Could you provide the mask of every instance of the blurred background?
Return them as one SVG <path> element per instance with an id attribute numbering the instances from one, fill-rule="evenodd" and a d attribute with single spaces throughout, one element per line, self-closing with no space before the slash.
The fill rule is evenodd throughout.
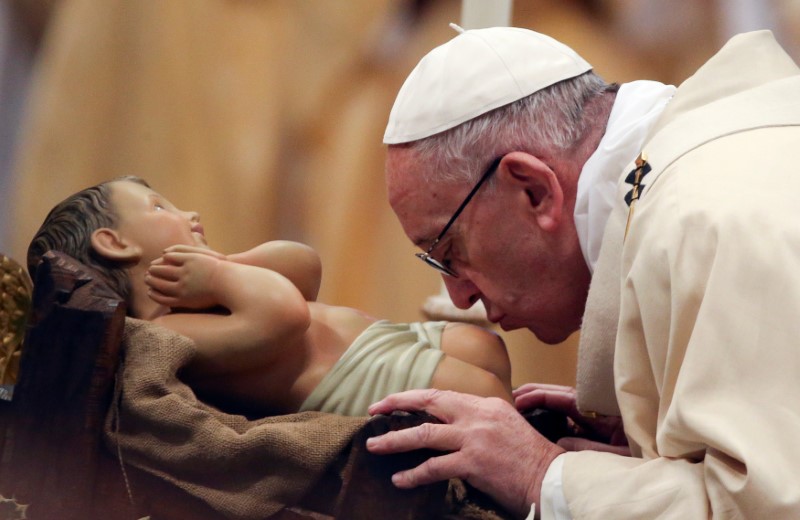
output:
<path id="1" fill-rule="evenodd" d="M 374 315 L 398 321 L 420 320 L 423 302 L 440 291 L 439 276 L 418 261 L 386 201 L 383 173 L 384 147 L 381 142 L 392 101 L 406 76 L 425 52 L 455 36 L 448 22 L 462 23 L 462 0 L 0 0 L 0 251 L 24 264 L 27 244 L 48 211 L 57 202 L 80 189 L 120 175 L 139 175 L 182 209 L 199 210 L 211 246 L 224 253 L 244 250 L 266 240 L 291 239 L 309 243 L 321 254 L 324 268 L 321 302 L 358 307 Z M 548 33 L 581 53 L 608 82 L 648 78 L 678 85 L 736 32 L 770 28 L 796 61 L 800 56 L 800 0 L 514 0 L 474 0 L 484 9 L 507 10 L 508 24 Z M 541 345 L 528 331 L 501 332 L 511 351 L 515 386 L 528 381 L 574 384 L 576 337 L 557 347 Z"/>

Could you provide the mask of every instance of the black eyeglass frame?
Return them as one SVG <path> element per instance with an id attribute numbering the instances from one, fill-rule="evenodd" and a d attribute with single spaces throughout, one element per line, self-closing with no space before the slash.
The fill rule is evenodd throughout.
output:
<path id="1" fill-rule="evenodd" d="M 422 253 L 416 253 L 415 256 L 444 275 L 450 276 L 454 278 L 458 278 L 458 274 L 453 270 L 431 256 L 430 255 L 440 241 L 446 234 L 485 181 L 495 172 L 504 156 L 499 156 L 492 161 L 481 177 L 469 193 L 443 228 L 426 252 Z"/>

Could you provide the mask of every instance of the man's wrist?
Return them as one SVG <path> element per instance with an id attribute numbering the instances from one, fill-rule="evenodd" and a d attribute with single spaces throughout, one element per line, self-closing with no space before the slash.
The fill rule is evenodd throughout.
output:
<path id="1" fill-rule="evenodd" d="M 542 491 L 546 475 L 554 461 L 566 451 L 562 447 L 545 440 L 547 446 L 542 457 L 538 459 L 534 472 L 534 482 L 531 490 L 529 491 L 527 503 L 531 503 L 531 510 L 535 516 L 530 518 L 540 518 L 542 498 Z"/>

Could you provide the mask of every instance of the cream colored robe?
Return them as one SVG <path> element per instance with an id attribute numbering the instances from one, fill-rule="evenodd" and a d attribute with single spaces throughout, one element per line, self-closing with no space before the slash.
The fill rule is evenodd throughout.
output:
<path id="1" fill-rule="evenodd" d="M 767 31 L 737 36 L 678 89 L 644 148 L 651 167 L 622 249 L 621 263 L 609 266 L 620 270 L 620 315 L 614 355 L 614 379 L 616 395 L 634 456 L 629 458 L 604 453 L 584 452 L 566 454 L 563 477 L 565 496 L 575 519 L 711 518 L 782 519 L 800 518 L 800 311 L 800 71 Z M 628 213 L 625 205 L 609 221 L 618 223 L 604 240 L 620 240 L 619 212 Z M 631 187 L 621 182 L 621 195 Z"/>

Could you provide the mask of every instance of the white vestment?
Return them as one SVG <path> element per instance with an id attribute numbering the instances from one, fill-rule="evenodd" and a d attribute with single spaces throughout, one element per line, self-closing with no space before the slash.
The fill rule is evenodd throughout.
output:
<path id="1" fill-rule="evenodd" d="M 793 446 L 800 435 L 800 170 L 794 156 L 800 145 L 800 71 L 767 31 L 736 36 L 677 90 L 643 148 L 650 166 L 623 245 L 622 235 L 629 210 L 622 197 L 633 187 L 624 181 L 634 162 L 625 170 L 594 277 L 613 272 L 619 292 L 619 320 L 615 338 L 596 337 L 597 346 L 614 345 L 614 387 L 634 458 L 589 451 L 563 454 L 563 491 L 572 516 L 577 519 L 710 518 L 774 519 L 800 518 L 800 452 Z"/>

